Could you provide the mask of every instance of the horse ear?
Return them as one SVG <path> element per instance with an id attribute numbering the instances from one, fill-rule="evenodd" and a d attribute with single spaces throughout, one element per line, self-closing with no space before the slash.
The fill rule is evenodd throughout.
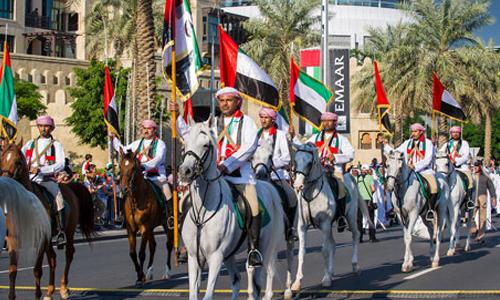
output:
<path id="1" fill-rule="evenodd" d="M 120 147 L 119 152 L 121 158 L 125 157 L 124 156 L 124 153 L 123 148 Z"/>

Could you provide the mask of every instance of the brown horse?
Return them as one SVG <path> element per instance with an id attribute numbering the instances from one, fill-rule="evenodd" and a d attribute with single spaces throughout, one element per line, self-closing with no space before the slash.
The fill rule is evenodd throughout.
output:
<path id="1" fill-rule="evenodd" d="M 65 250 L 66 262 L 64 272 L 61 278 L 60 293 L 62 299 L 69 298 L 68 281 L 69 270 L 74 256 L 75 249 L 74 244 L 74 236 L 78 223 L 82 233 L 89 243 L 95 234 L 92 197 L 83 184 L 75 183 L 68 184 L 59 184 L 62 194 L 69 207 L 64 219 L 65 225 L 64 229 L 67 241 Z M 2 175 L 10 177 L 18 181 L 29 191 L 34 193 L 40 200 L 48 213 L 53 225 L 57 216 L 57 212 L 50 207 L 49 201 L 42 187 L 36 183 L 30 180 L 28 166 L 21 150 L 22 141 L 17 146 L 15 143 L 4 145 L 1 157 L 1 165 Z M 46 253 L 49 263 L 49 283 L 47 293 L 45 299 L 51 299 L 55 289 L 55 280 L 56 254 L 51 246 L 47 248 Z M 36 283 L 36 297 L 40 298 L 42 294 L 40 287 L 40 281 L 42 274 L 42 257 L 37 263 L 34 270 L 34 274 Z M 15 275 L 10 278 L 11 282 L 11 286 L 15 284 Z M 51 230 L 53 236 L 57 233 L 54 225 Z"/>
<path id="2" fill-rule="evenodd" d="M 124 153 L 121 149 L 120 153 L 121 157 L 120 170 L 120 186 L 124 194 L 124 212 L 126 223 L 129 245 L 129 254 L 134 264 L 137 275 L 136 285 L 142 285 L 145 281 L 153 279 L 153 270 L 152 266 L 154 258 L 156 243 L 153 232 L 154 228 L 161 225 L 164 229 L 167 235 L 167 263 L 163 277 L 165 279 L 169 279 L 169 272 L 171 268 L 171 255 L 173 247 L 173 230 L 167 226 L 166 204 L 164 209 L 161 208 L 156 198 L 154 191 L 148 182 L 144 179 L 140 164 L 136 157 L 136 152 L 132 152 Z M 143 269 L 146 256 L 146 246 L 149 245 L 149 258 L 147 275 L 144 274 Z M 139 231 L 141 235 L 141 241 L 139 253 L 139 263 L 137 259 L 136 244 L 136 236 Z"/>

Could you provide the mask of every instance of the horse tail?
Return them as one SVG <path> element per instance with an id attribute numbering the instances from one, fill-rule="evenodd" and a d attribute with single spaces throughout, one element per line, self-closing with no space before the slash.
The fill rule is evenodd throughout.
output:
<path id="1" fill-rule="evenodd" d="M 90 243 L 92 238 L 96 236 L 96 231 L 94 223 L 94 212 L 93 201 L 92 197 L 90 193 L 86 187 L 80 183 L 69 183 L 68 185 L 74 193 L 78 200 L 79 210 L 79 219 L 80 229 L 86 240 Z"/>

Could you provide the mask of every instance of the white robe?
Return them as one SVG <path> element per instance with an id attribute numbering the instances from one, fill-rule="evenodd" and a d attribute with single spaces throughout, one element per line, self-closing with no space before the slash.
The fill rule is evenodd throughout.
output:
<path id="1" fill-rule="evenodd" d="M 288 171 L 286 169 L 290 164 L 291 159 L 286 132 L 277 129 L 276 134 L 276 143 L 273 151 L 273 155 L 272 159 L 275 172 L 271 172 L 271 180 L 289 180 L 290 178 Z M 259 146 L 262 139 L 272 139 L 273 137 L 267 132 L 262 132 L 259 141 Z"/>
<path id="2" fill-rule="evenodd" d="M 54 141 L 53 144 L 55 152 L 55 159 L 54 163 L 49 165 L 49 163 L 46 159 L 46 154 L 50 155 L 51 147 L 48 148 L 46 153 L 39 153 L 45 149 L 49 144 L 51 140 L 50 138 L 41 138 L 41 136 L 38 140 L 38 149 L 33 149 L 33 153 L 31 159 L 31 165 L 28 167 L 35 167 L 39 168 L 39 174 L 31 179 L 39 183 L 43 181 L 44 177 L 55 176 L 59 172 L 63 171 L 65 166 L 65 156 L 64 151 L 62 145 L 58 141 Z M 31 147 L 35 140 L 30 140 L 23 146 L 21 150 L 25 156 L 27 152 Z M 38 152 L 40 155 L 39 159 L 40 165 L 36 158 Z"/>

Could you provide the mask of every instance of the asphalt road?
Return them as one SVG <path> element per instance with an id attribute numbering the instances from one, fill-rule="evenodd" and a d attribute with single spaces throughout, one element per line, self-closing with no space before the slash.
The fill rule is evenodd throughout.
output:
<path id="1" fill-rule="evenodd" d="M 320 282 L 323 275 L 323 259 L 321 253 L 321 233 L 314 230 L 310 232 L 305 263 L 303 284 L 304 292 L 296 296 L 297 299 L 344 298 L 459 298 L 500 298 L 500 232 L 488 232 L 487 243 L 483 245 L 473 244 L 472 252 L 466 253 L 460 251 L 453 257 L 442 256 L 440 268 L 430 269 L 429 251 L 428 242 L 416 238 L 413 247 L 415 258 L 414 272 L 404 274 L 400 271 L 404 248 L 402 237 L 402 230 L 398 227 L 392 227 L 385 231 L 378 230 L 379 243 L 364 243 L 360 245 L 359 260 L 362 273 L 358 276 L 351 273 L 351 256 L 350 233 L 334 234 L 337 244 L 335 263 L 335 278 L 332 286 L 327 289 L 321 287 Z M 78 244 L 70 275 L 71 299 L 156 299 L 160 298 L 185 299 L 188 286 L 186 265 L 174 267 L 172 280 L 153 280 L 140 289 L 134 288 L 135 274 L 129 257 L 127 239 L 121 239 L 96 241 L 90 248 L 87 244 Z M 18 272 L 18 299 L 33 299 L 33 269 L 27 268 Z M 286 264 L 285 251 L 280 251 L 274 287 L 276 298 L 280 298 L 279 290 L 284 288 Z M 0 256 L 0 299 L 7 299 L 8 273 L 8 256 L 3 252 Z M 155 260 L 155 279 L 160 278 L 166 261 L 165 254 L 164 236 L 157 236 L 158 245 Z M 221 290 L 217 295 L 217 299 L 227 299 L 230 295 L 222 291 L 230 288 L 229 280 L 226 273 L 222 272 L 216 287 Z M 246 274 L 244 270 L 244 256 L 240 255 L 239 259 L 242 278 L 242 289 L 246 289 Z M 63 252 L 57 250 L 58 256 L 57 278 L 59 278 L 64 263 Z M 46 286 L 48 269 L 45 265 L 43 282 Z M 500 218 L 495 218 L 493 224 L 500 229 Z M 446 254 L 447 241 L 441 248 L 442 255 Z M 245 298 L 243 291 L 240 298 Z M 206 283 L 204 275 L 203 288 Z"/>

